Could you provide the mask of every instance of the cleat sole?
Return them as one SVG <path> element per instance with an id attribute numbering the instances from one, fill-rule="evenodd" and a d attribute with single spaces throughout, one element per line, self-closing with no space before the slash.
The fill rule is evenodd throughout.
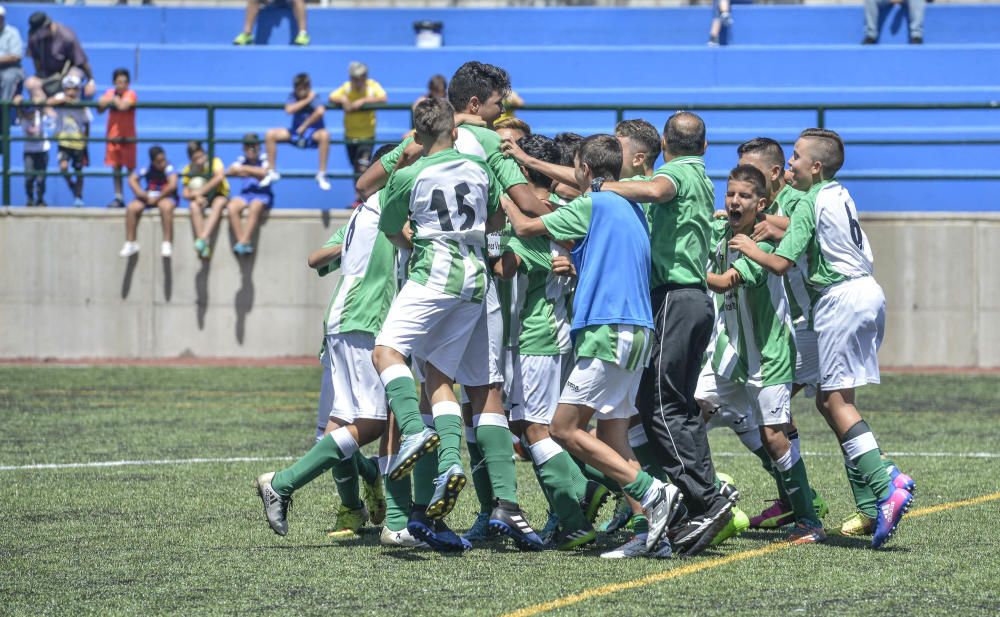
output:
<path id="1" fill-rule="evenodd" d="M 450 478 L 446 487 L 445 494 L 443 498 L 428 505 L 425 512 L 428 518 L 437 520 L 443 518 L 453 510 L 457 502 L 457 498 L 467 483 L 466 477 L 461 475 L 455 475 Z"/>
<path id="2" fill-rule="evenodd" d="M 440 437 L 435 434 L 430 437 L 422 446 L 420 450 L 406 458 L 400 465 L 389 474 L 389 479 L 393 481 L 397 481 L 411 473 L 417 461 L 423 456 L 437 449 L 440 444 Z"/>

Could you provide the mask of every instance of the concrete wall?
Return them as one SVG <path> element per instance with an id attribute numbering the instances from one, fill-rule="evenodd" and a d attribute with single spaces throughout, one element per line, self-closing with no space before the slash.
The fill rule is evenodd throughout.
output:
<path id="1" fill-rule="evenodd" d="M 175 224 L 175 255 L 168 261 L 159 256 L 161 233 L 158 217 L 147 213 L 140 225 L 141 254 L 128 260 L 117 257 L 123 236 L 123 212 L 18 209 L 0 210 L 0 358 L 43 358 L 256 357 L 312 355 L 318 350 L 324 310 L 335 281 L 333 276 L 320 280 L 306 265 L 307 253 L 321 245 L 346 217 L 346 213 L 299 210 L 276 211 L 263 226 L 255 257 L 237 259 L 232 253 L 228 224 L 223 224 L 212 259 L 204 265 L 193 253 L 187 210 L 181 211 Z M 895 215 L 863 215 L 862 222 L 876 253 L 877 276 L 888 299 L 888 327 L 880 360 L 888 366 L 1000 367 L 1000 281 L 989 258 L 990 248 L 1000 246 L 1000 215 Z"/>

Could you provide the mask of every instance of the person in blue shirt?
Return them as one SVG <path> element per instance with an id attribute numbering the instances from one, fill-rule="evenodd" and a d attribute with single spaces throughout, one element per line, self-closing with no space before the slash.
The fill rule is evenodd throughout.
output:
<path id="1" fill-rule="evenodd" d="M 282 177 L 276 170 L 277 143 L 289 143 L 300 148 L 317 148 L 319 156 L 319 170 L 315 177 L 320 188 L 325 191 L 331 189 L 326 174 L 330 137 L 324 122 L 325 106 L 316 101 L 317 93 L 311 88 L 311 79 L 307 73 L 298 73 L 293 79 L 293 91 L 289 96 L 284 108 L 285 112 L 293 117 L 290 128 L 270 128 L 265 135 L 265 143 L 267 158 L 267 173 L 260 181 L 260 187 L 265 188 Z"/>
<path id="2" fill-rule="evenodd" d="M 261 153 L 259 136 L 255 133 L 244 134 L 242 146 L 243 154 L 227 169 L 227 175 L 241 178 L 242 182 L 237 195 L 230 200 L 227 207 L 232 231 L 236 240 L 232 250 L 239 255 L 248 255 L 254 251 L 253 238 L 263 212 L 273 207 L 274 197 L 271 186 L 262 186 L 262 180 L 267 174 L 268 157 Z M 246 224 L 242 221 L 244 211 L 247 212 Z"/>
<path id="3" fill-rule="evenodd" d="M 613 135 L 594 135 L 583 140 L 575 156 L 575 176 L 582 195 L 551 213 L 530 219 L 512 203 L 503 204 L 517 237 L 547 235 L 557 241 L 575 241 L 572 257 L 578 280 L 574 299 L 571 331 L 575 346 L 576 363 L 561 394 L 551 425 L 552 437 L 565 449 L 621 486 L 626 495 L 641 506 L 649 525 L 637 525 L 636 544 L 643 543 L 646 551 L 661 556 L 671 555 L 671 545 L 664 535 L 670 523 L 679 515 L 680 491 L 642 471 L 629 444 L 628 431 L 631 416 L 637 414 L 635 402 L 642 373 L 649 359 L 653 338 L 653 315 L 648 291 L 651 266 L 649 232 L 643 208 L 613 192 L 591 192 L 591 187 L 599 187 L 606 178 L 619 179 L 623 156 L 620 142 Z M 561 530 L 554 543 L 563 548 L 571 548 L 575 539 L 582 545 L 593 539 L 593 528 Z M 597 436 L 585 430 L 593 416 L 597 417 Z"/>

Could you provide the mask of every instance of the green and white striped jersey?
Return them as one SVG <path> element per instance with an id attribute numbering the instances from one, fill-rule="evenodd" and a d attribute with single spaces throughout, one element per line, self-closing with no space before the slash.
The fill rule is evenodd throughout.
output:
<path id="1" fill-rule="evenodd" d="M 792 318 L 797 327 L 806 327 L 811 329 L 813 325 L 812 314 L 812 306 L 820 295 L 809 285 L 808 276 L 808 258 L 803 254 L 796 260 L 791 268 L 785 273 L 785 281 L 786 293 Z M 790 218 L 798 201 L 804 194 L 786 184 L 778 194 L 773 204 L 775 208 L 774 214 Z"/>
<path id="2" fill-rule="evenodd" d="M 731 228 L 719 242 L 712 253 L 712 271 L 720 275 L 731 269 L 736 269 L 743 281 L 741 285 L 725 293 L 720 310 L 714 348 L 710 350 L 713 372 L 734 381 L 759 386 L 784 384 L 793 382 L 796 352 L 793 326 L 786 296 L 783 278 L 772 274 L 737 251 L 729 250 L 728 243 L 733 234 Z M 775 250 L 771 242 L 758 242 L 757 246 L 769 253 Z"/>
<path id="3" fill-rule="evenodd" d="M 809 284 L 817 291 L 822 291 L 831 285 L 851 279 L 872 275 L 874 258 L 868 240 L 859 223 L 856 206 L 847 189 L 835 180 L 827 180 L 812 186 L 794 205 L 788 228 L 775 254 L 794 262 L 804 254 L 807 258 Z"/>
<path id="4" fill-rule="evenodd" d="M 552 258 L 557 255 L 569 256 L 569 250 L 543 236 L 529 238 L 511 237 L 506 249 L 519 257 L 521 262 L 518 270 L 519 284 L 515 287 L 520 293 L 518 300 L 516 318 L 519 324 L 518 346 L 520 355 L 539 356 L 557 356 L 570 352 L 573 347 L 570 334 L 573 280 L 565 276 L 557 276 L 552 273 Z"/>
<path id="5" fill-rule="evenodd" d="M 342 245 L 341 257 L 317 270 L 322 277 L 339 268 L 342 274 L 334 291 L 325 315 L 324 330 L 327 334 L 341 334 L 351 332 L 363 332 L 375 335 L 379 333 L 396 291 L 396 251 L 394 246 L 378 228 L 380 216 L 378 192 L 354 211 L 348 223 L 333 235 L 323 247 Z"/>
<path id="6" fill-rule="evenodd" d="M 485 221 L 498 209 L 501 188 L 487 165 L 482 159 L 449 148 L 417 160 L 414 164 L 394 172 L 382 192 L 382 211 L 379 228 L 388 235 L 399 233 L 409 218 L 414 236 L 409 271 L 409 280 L 448 295 L 477 303 L 482 302 L 487 286 Z"/>
<path id="7" fill-rule="evenodd" d="M 615 364 L 628 371 L 642 371 L 647 365 L 652 351 L 653 331 L 644 327 L 620 324 L 598 325 L 585 327 L 576 333 L 575 354 L 577 358 L 594 358 Z"/>

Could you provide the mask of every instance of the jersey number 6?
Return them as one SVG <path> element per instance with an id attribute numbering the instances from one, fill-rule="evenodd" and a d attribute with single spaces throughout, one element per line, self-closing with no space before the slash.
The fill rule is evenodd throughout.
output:
<path id="1" fill-rule="evenodd" d="M 849 222 L 850 232 L 853 243 L 857 246 L 859 250 L 864 250 L 862 229 L 858 220 L 853 217 L 851 209 L 848 203 L 845 203 L 845 208 Z"/>

